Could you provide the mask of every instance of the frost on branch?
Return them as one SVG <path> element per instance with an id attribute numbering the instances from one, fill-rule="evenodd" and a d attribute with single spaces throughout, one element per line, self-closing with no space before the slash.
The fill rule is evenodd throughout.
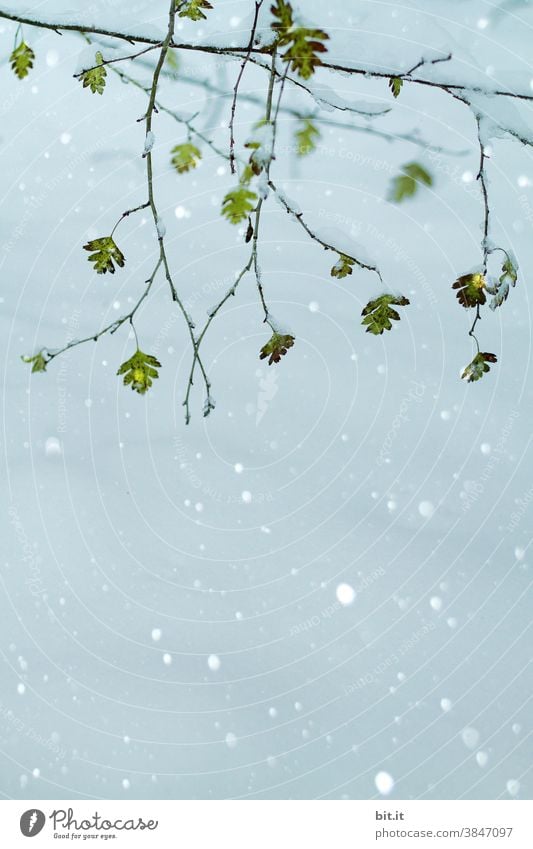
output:
<path id="1" fill-rule="evenodd" d="M 99 275 L 108 272 L 115 273 L 115 269 L 114 262 L 118 267 L 123 267 L 125 263 L 125 258 L 111 236 L 94 239 L 82 247 L 91 254 L 87 259 L 94 264 L 94 269 Z"/>
<path id="2" fill-rule="evenodd" d="M 123 382 L 126 386 L 131 384 L 131 389 L 140 394 L 145 394 L 152 385 L 153 380 L 159 377 L 157 369 L 161 368 L 160 362 L 153 356 L 145 353 L 138 349 L 134 355 L 122 364 L 118 370 L 117 375 L 124 375 Z"/>
<path id="3" fill-rule="evenodd" d="M 496 363 L 497 359 L 496 354 L 484 352 L 479 352 L 469 364 L 467 365 L 462 373 L 461 378 L 469 382 L 475 382 L 482 378 L 484 374 L 490 371 L 489 363 Z"/>

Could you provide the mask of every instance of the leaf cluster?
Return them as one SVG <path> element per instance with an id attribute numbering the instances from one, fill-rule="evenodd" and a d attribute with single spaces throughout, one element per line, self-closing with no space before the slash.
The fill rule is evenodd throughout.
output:
<path id="1" fill-rule="evenodd" d="M 396 321 L 400 321 L 400 315 L 392 306 L 404 306 L 410 303 L 406 297 L 402 296 L 395 296 L 391 294 L 385 294 L 375 299 L 369 301 L 362 311 L 363 319 L 361 323 L 366 327 L 366 331 L 376 335 L 380 335 L 386 330 L 392 330 L 392 320 Z"/>
<path id="2" fill-rule="evenodd" d="M 295 131 L 296 148 L 297 156 L 306 156 L 313 152 L 316 148 L 316 144 L 320 136 L 320 132 L 312 120 L 308 118 L 301 119 L 299 128 Z"/>
<path id="3" fill-rule="evenodd" d="M 412 162 L 403 166 L 399 175 L 395 177 L 392 181 L 389 199 L 393 202 L 400 203 L 406 199 L 414 196 L 421 184 L 428 186 L 433 185 L 433 177 L 423 166 L 416 162 Z"/>
<path id="4" fill-rule="evenodd" d="M 239 186 L 231 190 L 224 196 L 222 207 L 222 214 L 231 224 L 237 224 L 246 219 L 253 210 L 257 201 L 257 195 L 252 191 L 243 186 Z"/>
<path id="5" fill-rule="evenodd" d="M 465 368 L 461 376 L 461 378 L 469 382 L 475 382 L 482 378 L 484 374 L 490 371 L 489 363 L 497 363 L 497 358 L 495 354 L 486 352 L 478 352 L 474 358 Z"/>
<path id="6" fill-rule="evenodd" d="M 459 277 L 453 284 L 452 289 L 457 290 L 456 297 L 460 304 L 465 308 L 477 307 L 485 304 L 486 300 L 485 290 L 486 282 L 484 275 L 480 273 L 470 273 Z"/>
<path id="7" fill-rule="evenodd" d="M 25 78 L 33 67 L 35 58 L 35 54 L 31 47 L 23 41 L 12 51 L 10 58 L 11 67 L 13 71 L 20 80 Z"/>
<path id="8" fill-rule="evenodd" d="M 154 379 L 159 377 L 157 369 L 161 368 L 160 362 L 152 355 L 147 354 L 138 349 L 133 356 L 122 364 L 118 370 L 117 375 L 124 375 L 123 382 L 126 386 L 131 384 L 131 389 L 140 394 L 145 394 L 152 385 Z"/>
<path id="9" fill-rule="evenodd" d="M 85 71 L 81 74 L 80 79 L 84 88 L 89 87 L 92 93 L 103 94 L 105 87 L 107 74 L 105 66 L 103 64 L 103 54 L 98 50 L 95 55 L 95 67 L 92 68 Z"/>
<path id="10" fill-rule="evenodd" d="M 33 356 L 22 356 L 21 358 L 24 363 L 32 364 L 32 373 L 44 372 L 46 371 L 47 361 L 42 351 Z"/>
<path id="11" fill-rule="evenodd" d="M 90 253 L 88 260 L 94 264 L 94 270 L 99 274 L 103 274 L 107 272 L 115 273 L 115 262 L 118 267 L 123 267 L 125 263 L 125 258 L 112 237 L 108 236 L 95 239 L 88 242 L 83 248 Z"/>
<path id="12" fill-rule="evenodd" d="M 396 76 L 392 76 L 389 80 L 388 84 L 391 91 L 395 99 L 398 97 L 401 91 L 403 84 L 403 79 Z"/>
<path id="13" fill-rule="evenodd" d="M 185 173 L 197 167 L 198 164 L 202 157 L 201 152 L 194 144 L 189 142 L 177 145 L 171 151 L 172 155 L 171 162 L 174 167 L 179 174 Z"/>
<path id="14" fill-rule="evenodd" d="M 281 334 L 274 332 L 271 338 L 260 350 L 260 359 L 262 360 L 269 357 L 268 364 L 271 365 L 280 361 L 281 357 L 287 353 L 287 350 L 293 346 L 295 340 L 293 336 L 289 334 Z"/>
<path id="15" fill-rule="evenodd" d="M 492 310 L 494 310 L 502 305 L 507 299 L 509 292 L 510 286 L 515 287 L 518 275 L 518 270 L 509 256 L 507 256 L 502 266 L 502 273 L 499 278 L 497 284 L 493 287 L 487 286 L 487 291 L 494 295 L 489 305 Z"/>
<path id="16" fill-rule="evenodd" d="M 186 17 L 194 21 L 199 21 L 207 17 L 204 10 L 211 10 L 213 7 L 211 3 L 206 0 L 187 0 L 184 5 L 178 0 L 177 0 L 176 4 L 178 11 L 178 16 L 183 18 Z"/>
<path id="17" fill-rule="evenodd" d="M 292 5 L 284 0 L 277 0 L 270 8 L 275 20 L 270 26 L 276 34 L 278 47 L 287 48 L 282 55 L 283 61 L 287 62 L 292 71 L 299 74 L 303 79 L 309 79 L 322 62 L 319 54 L 326 52 L 327 48 L 323 42 L 329 39 L 327 33 L 320 29 L 297 26 L 294 21 Z"/>
<path id="18" fill-rule="evenodd" d="M 343 254 L 341 254 L 338 261 L 331 269 L 330 274 L 334 277 L 340 279 L 352 274 L 354 263 L 355 265 L 355 260 L 348 256 Z"/>

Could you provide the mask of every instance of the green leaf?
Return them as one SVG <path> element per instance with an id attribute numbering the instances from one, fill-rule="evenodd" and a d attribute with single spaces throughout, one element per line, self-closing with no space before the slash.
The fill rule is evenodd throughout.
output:
<path id="1" fill-rule="evenodd" d="M 415 195 L 420 184 L 431 186 L 433 183 L 432 175 L 422 166 L 416 162 L 412 162 L 402 167 L 402 173 L 392 180 L 389 196 L 389 200 L 399 203 L 406 199 Z"/>
<path id="2" fill-rule="evenodd" d="M 187 0 L 183 6 L 182 0 L 177 0 L 176 5 L 179 17 L 186 17 L 194 21 L 198 21 L 206 18 L 206 15 L 203 10 L 209 10 L 213 8 L 212 4 L 206 0 Z"/>
<path id="3" fill-rule="evenodd" d="M 257 195 L 253 192 L 241 186 L 229 191 L 224 198 L 222 206 L 222 214 L 231 224 L 237 224 L 247 218 L 249 213 L 254 209 L 257 199 Z"/>
<path id="4" fill-rule="evenodd" d="M 11 68 L 19 79 L 24 79 L 32 68 L 35 60 L 35 53 L 23 40 L 13 51 L 10 56 Z"/>
<path id="5" fill-rule="evenodd" d="M 482 378 L 484 374 L 490 371 L 490 367 L 488 363 L 497 363 L 497 358 L 495 354 L 484 352 L 479 352 L 469 364 L 465 368 L 461 376 L 461 378 L 469 382 L 474 382 Z"/>
<path id="6" fill-rule="evenodd" d="M 97 93 L 102 95 L 105 88 L 107 74 L 105 66 L 103 64 L 103 54 L 98 50 L 95 55 L 95 67 L 87 70 L 81 74 L 80 79 L 84 88 L 89 87 L 92 93 Z"/>
<path id="7" fill-rule="evenodd" d="M 283 61 L 287 62 L 292 71 L 296 72 L 304 79 L 310 78 L 322 61 L 319 54 L 327 52 L 327 49 L 323 42 L 329 39 L 327 33 L 320 29 L 295 26 L 293 15 L 292 6 L 284 0 L 277 0 L 271 7 L 271 11 L 275 19 L 271 26 L 277 37 L 277 46 L 288 48 L 282 55 Z"/>
<path id="8" fill-rule="evenodd" d="M 114 262 L 118 267 L 123 267 L 125 263 L 125 258 L 111 236 L 94 239 L 82 247 L 91 254 L 87 259 L 94 264 L 94 269 L 99 275 L 107 272 L 114 273 L 115 269 Z"/>
<path id="9" fill-rule="evenodd" d="M 403 296 L 396 296 L 389 294 L 384 294 L 376 299 L 369 301 L 362 311 L 363 319 L 361 324 L 366 325 L 366 331 L 376 335 L 381 335 L 383 331 L 392 329 L 391 320 L 400 321 L 400 314 L 390 305 L 400 306 L 404 306 L 410 303 L 408 299 Z"/>
<path id="10" fill-rule="evenodd" d="M 170 68 L 174 71 L 178 71 L 179 67 L 179 58 L 177 52 L 173 48 L 169 48 L 166 54 L 165 61 L 169 68 Z"/>
<path id="11" fill-rule="evenodd" d="M 274 332 L 271 338 L 260 350 L 260 359 L 262 360 L 269 357 L 268 365 L 271 365 L 280 361 L 281 357 L 287 353 L 287 350 L 293 346 L 295 340 L 293 336 L 289 334 L 281 334 Z"/>
<path id="12" fill-rule="evenodd" d="M 493 297 L 489 305 L 490 309 L 494 310 L 505 302 L 508 296 L 510 286 L 516 286 L 518 270 L 509 256 L 507 256 L 502 266 L 502 273 L 497 284 L 493 287 L 486 287 Z"/>
<path id="13" fill-rule="evenodd" d="M 355 260 L 345 255 L 341 254 L 338 261 L 331 269 L 330 276 L 340 279 L 352 274 L 354 263 L 355 265 Z"/>
<path id="14" fill-rule="evenodd" d="M 202 159 L 201 151 L 194 144 L 187 142 L 174 147 L 171 152 L 173 155 L 171 159 L 172 164 L 179 174 L 185 173 L 197 167 L 198 163 Z"/>
<path id="15" fill-rule="evenodd" d="M 153 356 L 145 353 L 138 349 L 134 355 L 122 364 L 118 370 L 117 375 L 124 375 L 123 383 L 127 386 L 131 384 L 131 389 L 140 394 L 145 394 L 152 385 L 153 380 L 159 377 L 157 369 L 161 368 L 160 362 Z"/>
<path id="16" fill-rule="evenodd" d="M 41 350 L 41 352 L 33 356 L 22 356 L 21 358 L 23 362 L 32 364 L 32 373 L 42 372 L 46 371 L 47 362 Z"/>
<path id="17" fill-rule="evenodd" d="M 300 126 L 295 132 L 296 148 L 297 154 L 300 156 L 304 156 L 308 155 L 316 149 L 316 144 L 320 136 L 320 132 L 311 119 L 305 118 L 301 119 Z"/>
<path id="18" fill-rule="evenodd" d="M 480 273 L 472 273 L 461 276 L 453 283 L 452 288 L 457 291 L 456 297 L 461 305 L 465 308 L 470 308 L 485 304 L 486 298 L 484 289 L 486 285 L 485 277 Z"/>
<path id="19" fill-rule="evenodd" d="M 401 89 L 403 85 L 403 79 L 399 77 L 395 76 L 390 78 L 388 84 L 391 91 L 395 99 L 399 96 Z"/>

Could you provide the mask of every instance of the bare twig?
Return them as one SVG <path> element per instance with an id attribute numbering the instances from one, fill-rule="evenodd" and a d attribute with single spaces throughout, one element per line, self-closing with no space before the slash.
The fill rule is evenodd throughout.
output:
<path id="1" fill-rule="evenodd" d="M 233 91 L 233 96 L 232 100 L 229 126 L 230 134 L 230 150 L 229 157 L 231 173 L 235 175 L 235 152 L 234 123 L 237 104 L 238 93 L 240 84 L 253 47 L 259 13 L 264 0 L 255 0 L 255 9 L 248 48 L 247 52 L 242 62 Z"/>
<path id="2" fill-rule="evenodd" d="M 273 181 L 269 181 L 269 185 L 276 194 L 280 202 L 285 209 L 302 227 L 312 239 L 321 245 L 324 249 L 333 251 L 340 255 L 346 256 L 358 266 L 369 271 L 376 273 L 381 281 L 383 279 L 377 266 L 369 264 L 355 257 L 348 254 L 332 244 L 325 241 L 316 234 L 309 226 L 303 218 L 303 213 L 292 208 L 283 194 L 279 192 Z"/>

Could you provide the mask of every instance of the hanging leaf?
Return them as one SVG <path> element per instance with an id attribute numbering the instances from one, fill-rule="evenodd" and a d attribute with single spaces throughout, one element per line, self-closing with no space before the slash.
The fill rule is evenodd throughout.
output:
<path id="1" fill-rule="evenodd" d="M 165 61 L 169 68 L 170 68 L 174 71 L 178 71 L 179 67 L 179 58 L 177 53 L 173 48 L 169 48 L 166 54 Z"/>
<path id="2" fill-rule="evenodd" d="M 131 384 L 131 389 L 140 394 L 145 394 L 152 385 L 153 380 L 159 377 L 157 369 L 161 368 L 160 362 L 153 356 L 145 353 L 138 349 L 134 355 L 122 364 L 118 370 L 117 375 L 124 375 L 123 383 L 127 386 Z"/>
<path id="3" fill-rule="evenodd" d="M 118 267 L 123 267 L 125 263 L 125 258 L 111 236 L 107 237 L 103 237 L 92 240 L 82 247 L 92 253 L 87 259 L 94 264 L 94 269 L 99 275 L 107 272 L 114 273 L 115 269 L 114 262 Z"/>
<path id="4" fill-rule="evenodd" d="M 352 274 L 354 263 L 355 265 L 355 260 L 345 255 L 341 254 L 336 264 L 332 267 L 330 272 L 331 276 L 341 279 Z"/>
<path id="5" fill-rule="evenodd" d="M 399 203 L 406 199 L 414 196 L 421 184 L 428 186 L 433 185 L 433 179 L 431 174 L 422 166 L 416 162 L 412 162 L 402 167 L 401 173 L 392 180 L 389 196 L 389 200 L 396 203 Z"/>
<path id="6" fill-rule="evenodd" d="M 19 79 L 24 79 L 33 67 L 35 56 L 34 51 L 23 41 L 12 51 L 10 58 L 11 68 Z"/>
<path id="7" fill-rule="evenodd" d="M 369 301 L 362 311 L 363 319 L 361 324 L 366 325 L 366 331 L 376 335 L 381 335 L 384 330 L 392 330 L 391 320 L 400 321 L 400 314 L 390 305 L 400 306 L 404 306 L 410 303 L 408 299 L 403 296 L 396 296 L 389 294 L 384 294 L 376 299 Z"/>
<path id="8" fill-rule="evenodd" d="M 183 5 L 182 0 L 176 0 L 176 7 L 178 10 L 178 17 L 186 17 L 194 21 L 198 21 L 204 19 L 207 17 L 203 10 L 211 10 L 213 7 L 211 3 L 206 0 L 189 0 Z"/>
<path id="9" fill-rule="evenodd" d="M 482 378 L 484 374 L 490 371 L 490 367 L 488 363 L 497 363 L 497 357 L 493 353 L 479 352 L 469 364 L 465 368 L 461 376 L 462 379 L 468 382 L 474 382 Z"/>
<path id="10" fill-rule="evenodd" d="M 257 195 L 253 192 L 243 187 L 239 187 L 228 192 L 224 198 L 222 206 L 222 214 L 231 224 L 237 224 L 246 219 L 255 206 L 257 199 Z"/>
<path id="11" fill-rule="evenodd" d="M 452 288 L 457 291 L 456 297 L 461 305 L 465 308 L 470 308 L 485 304 L 486 298 L 484 289 L 486 285 L 485 277 L 480 273 L 471 273 L 459 277 L 454 283 Z"/>
<path id="12" fill-rule="evenodd" d="M 295 131 L 296 151 L 299 156 L 306 156 L 313 152 L 316 148 L 316 144 L 320 136 L 320 132 L 310 118 L 301 119 L 299 128 Z"/>
<path id="13" fill-rule="evenodd" d="M 107 74 L 105 66 L 103 64 L 103 54 L 98 50 L 95 55 L 95 67 L 83 72 L 80 77 L 84 88 L 89 87 L 92 93 L 103 94 L 105 87 Z"/>
<path id="14" fill-rule="evenodd" d="M 388 84 L 391 91 L 395 99 L 398 97 L 401 91 L 403 84 L 403 79 L 399 77 L 395 76 L 390 78 Z"/>
<path id="15" fill-rule="evenodd" d="M 319 54 L 327 51 L 326 46 L 322 43 L 330 38 L 322 29 L 299 27 L 294 24 L 292 6 L 284 0 L 278 0 L 270 7 L 275 20 L 271 25 L 277 37 L 277 46 L 288 48 L 282 55 L 283 61 L 287 62 L 292 71 L 296 72 L 304 79 L 310 78 L 322 61 Z"/>
<path id="16" fill-rule="evenodd" d="M 32 364 L 32 373 L 42 372 L 46 372 L 47 361 L 44 356 L 42 352 L 40 352 L 33 356 L 22 356 L 21 358 L 24 363 Z"/>
<path id="17" fill-rule="evenodd" d="M 510 286 L 515 287 L 517 280 L 517 268 L 513 263 L 509 256 L 507 256 L 502 266 L 502 273 L 496 286 L 492 287 L 487 286 L 487 291 L 494 295 L 489 305 L 490 309 L 494 310 L 502 305 L 506 300 L 508 296 Z"/>
<path id="18" fill-rule="evenodd" d="M 185 173 L 197 167 L 198 163 L 201 159 L 201 152 L 194 144 L 187 142 L 174 147 L 171 152 L 173 155 L 171 159 L 172 164 L 179 174 Z"/>
<path id="19" fill-rule="evenodd" d="M 287 353 L 287 350 L 293 346 L 295 340 L 293 336 L 289 334 L 281 334 L 274 332 L 270 340 L 260 349 L 260 359 L 262 360 L 269 357 L 268 365 L 271 365 L 280 361 L 281 357 Z"/>

